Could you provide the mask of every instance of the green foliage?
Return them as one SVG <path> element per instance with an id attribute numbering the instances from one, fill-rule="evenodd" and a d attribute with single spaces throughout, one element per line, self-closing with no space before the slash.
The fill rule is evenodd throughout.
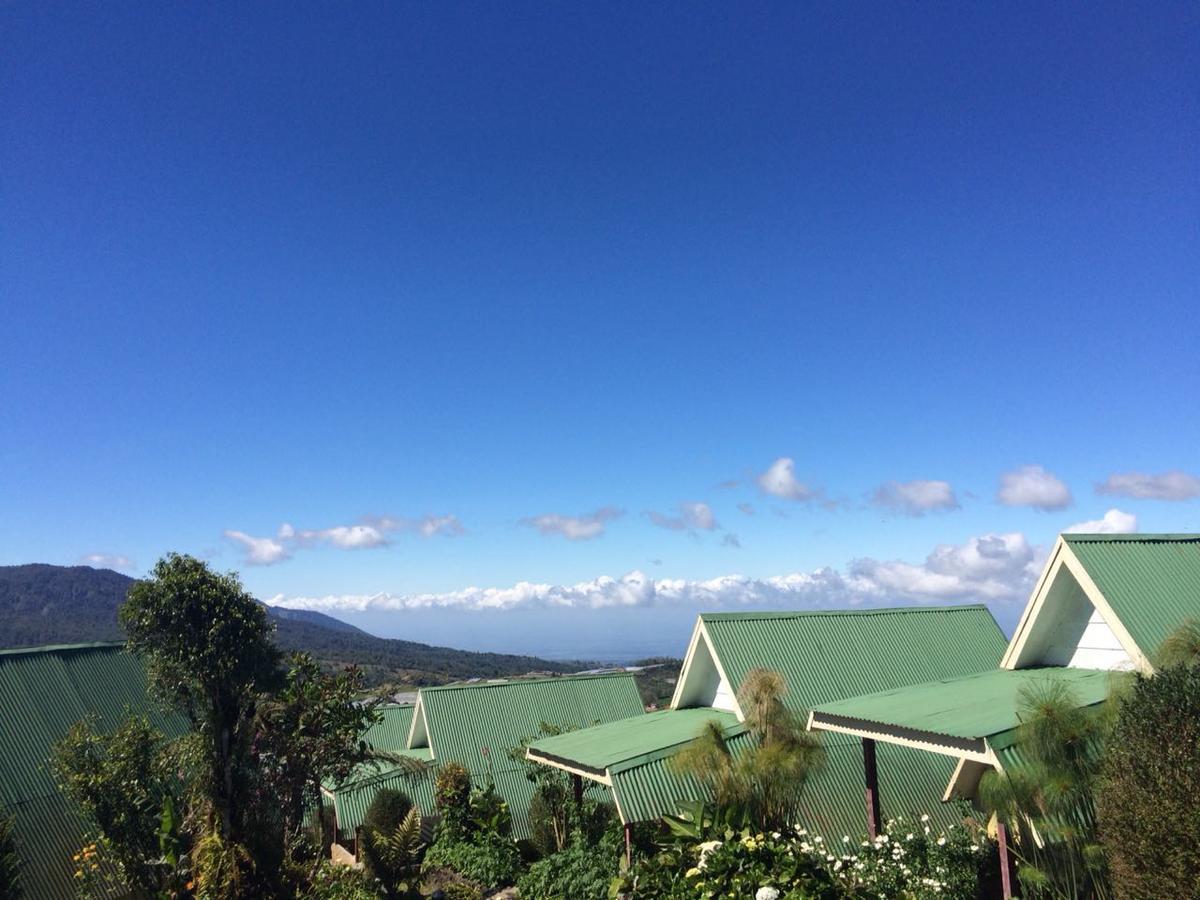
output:
<path id="1" fill-rule="evenodd" d="M 411 807 L 401 822 L 391 829 L 371 829 L 365 834 L 364 851 L 369 848 L 368 871 L 380 880 L 387 895 L 401 897 L 416 894 L 421 856 L 425 846 L 421 839 L 422 821 L 419 808 Z"/>
<path id="2" fill-rule="evenodd" d="M 295 834 L 304 821 L 305 811 L 320 806 L 320 783 L 345 779 L 364 755 L 360 747 L 360 735 L 379 719 L 375 703 L 356 702 L 365 686 L 360 672 L 354 668 L 332 675 L 323 673 L 319 665 L 307 654 L 293 654 L 282 690 L 260 701 L 256 717 L 257 735 L 252 751 L 264 789 L 275 799 L 285 837 Z"/>
<path id="3" fill-rule="evenodd" d="M 435 805 L 442 818 L 443 824 L 452 828 L 465 829 L 471 791 L 471 781 L 470 772 L 460 763 L 451 760 L 440 767 L 435 777 L 434 792 Z"/>
<path id="4" fill-rule="evenodd" d="M 459 881 L 450 883 L 443 886 L 442 891 L 444 900 L 483 900 L 484 895 L 482 889 L 470 882 Z"/>
<path id="5" fill-rule="evenodd" d="M 1187 620 L 1166 638 L 1156 654 L 1156 666 L 1160 669 L 1167 669 L 1179 666 L 1192 666 L 1200 663 L 1200 620 L 1192 618 Z"/>
<path id="6" fill-rule="evenodd" d="M 256 693 L 280 686 L 279 653 L 270 640 L 271 628 L 264 608 L 245 592 L 235 574 L 217 574 L 196 558 L 172 553 L 158 561 L 149 579 L 134 583 L 118 615 L 129 636 L 128 646 L 145 660 L 152 691 L 190 719 L 201 747 L 199 771 L 194 773 L 204 830 L 203 850 L 195 861 L 198 879 L 205 881 L 205 868 L 210 862 L 219 866 L 207 880 L 239 887 L 245 880 L 232 870 L 250 857 L 245 843 L 259 834 L 254 797 L 256 788 L 250 746 L 255 730 Z"/>
<path id="7" fill-rule="evenodd" d="M 414 805 L 410 797 L 401 791 L 385 787 L 377 791 L 363 818 L 363 831 L 373 830 L 391 831 L 402 823 Z"/>
<path id="8" fill-rule="evenodd" d="M 106 860 L 114 865 L 127 885 L 145 891 L 167 890 L 178 880 L 176 870 L 184 844 L 175 808 L 184 786 L 174 771 L 178 758 L 161 733 L 151 727 L 147 719 L 134 716 L 126 719 L 108 735 L 98 733 L 94 719 L 86 719 L 75 724 L 55 747 L 52 765 L 56 779 L 65 796 L 78 805 L 103 834 Z"/>
<path id="9" fill-rule="evenodd" d="M 387 787 L 378 791 L 364 815 L 362 830 L 361 854 L 367 872 L 378 879 L 388 888 L 405 878 L 406 873 L 393 865 L 393 854 L 389 852 L 391 841 L 389 837 L 404 832 L 405 821 L 414 809 L 411 799 L 402 792 Z M 402 868 L 407 869 L 415 860 L 402 860 Z M 417 837 L 419 842 L 420 831 L 418 818 Z M 400 849 L 408 838 L 402 838 Z M 377 840 L 376 835 L 382 836 L 384 840 Z"/>
<path id="10" fill-rule="evenodd" d="M 334 864 L 326 860 L 322 860 L 311 874 L 308 885 L 297 894 L 298 900 L 377 900 L 378 894 L 372 879 L 365 872 L 346 866 Z"/>
<path id="11" fill-rule="evenodd" d="M 10 817 L 0 817 L 0 897 L 9 900 L 18 900 L 23 896 L 20 881 L 21 862 L 17 850 L 14 832 L 14 819 Z"/>
<path id="12" fill-rule="evenodd" d="M 925 821 L 911 827 L 894 820 L 875 841 L 853 840 L 847 836 L 831 846 L 822 838 L 803 832 L 729 832 L 722 837 L 672 848 L 641 860 L 611 884 L 610 895 L 628 900 L 696 900 L 723 897 L 776 897 L 782 900 L 833 900 L 837 898 L 903 898 L 907 900 L 975 900 L 992 871 L 994 847 L 977 841 L 966 828 L 953 828 L 942 835 L 933 835 Z"/>
<path id="13" fill-rule="evenodd" d="M 426 853 L 422 868 L 425 873 L 440 868 L 449 869 L 466 879 L 489 889 L 514 884 L 521 869 L 521 857 L 516 844 L 510 839 L 491 832 L 479 832 L 464 839 L 461 831 L 446 828 L 443 822 L 439 827 L 437 837 Z"/>
<path id="14" fill-rule="evenodd" d="M 575 832 L 567 848 L 536 863 L 518 880 L 517 885 L 520 896 L 542 898 L 546 900 L 607 900 L 610 883 L 617 872 L 620 862 L 620 853 L 609 839 L 592 844 L 579 832 Z"/>
<path id="15" fill-rule="evenodd" d="M 746 676 L 739 691 L 739 702 L 745 714 L 745 723 L 754 739 L 754 744 L 736 757 L 730 750 L 719 725 L 711 721 L 695 740 L 671 759 L 671 766 L 675 771 L 693 776 L 708 790 L 719 809 L 739 811 L 760 830 L 769 831 L 781 828 L 794 821 L 808 776 L 824 764 L 824 752 L 817 736 L 807 731 L 798 717 L 783 704 L 787 688 L 783 675 L 767 669 L 753 669 Z"/>
<path id="16" fill-rule="evenodd" d="M 1101 838 L 1108 854 L 1114 891 L 1119 898 L 1200 897 L 1200 748 L 1200 667 L 1179 664 L 1150 678 L 1139 678 L 1130 695 L 1120 703 L 1115 729 L 1107 749 L 1097 799 L 1097 812 Z"/>
<path id="17" fill-rule="evenodd" d="M 1108 712 L 1081 707 L 1068 686 L 1050 682 L 1028 688 L 1021 694 L 1018 745 L 1027 761 L 1019 766 L 1011 765 L 1002 773 L 991 769 L 981 780 L 980 795 L 983 805 L 1005 823 L 1014 838 L 1012 849 L 1018 861 L 1018 874 L 1025 893 L 1032 898 L 1106 898 L 1111 896 L 1104 856 L 1096 835 L 1094 794 L 1111 717 Z"/>
<path id="18" fill-rule="evenodd" d="M 604 790 L 588 779 L 583 786 L 583 807 L 577 807 L 571 775 L 559 769 L 530 761 L 525 754 L 529 744 L 544 737 L 556 736 L 573 731 L 574 727 L 543 723 L 539 725 L 538 735 L 527 737 L 518 747 L 508 750 L 509 758 L 523 766 L 526 778 L 535 785 L 529 815 L 533 844 L 541 855 L 546 856 L 559 852 L 565 848 L 573 831 L 581 828 L 590 844 L 594 843 L 603 832 L 609 817 L 595 797 Z"/>

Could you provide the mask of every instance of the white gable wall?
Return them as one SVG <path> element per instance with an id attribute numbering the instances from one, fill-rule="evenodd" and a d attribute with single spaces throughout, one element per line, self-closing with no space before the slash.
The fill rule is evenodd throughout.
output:
<path id="1" fill-rule="evenodd" d="M 1049 591 L 1021 651 L 1017 666 L 1021 668 L 1043 665 L 1109 670 L 1133 668 L 1133 662 L 1112 629 L 1084 591 L 1068 567 L 1060 564 L 1054 573 Z"/>
<path id="2" fill-rule="evenodd" d="M 673 703 L 676 708 L 711 707 L 737 713 L 735 694 L 721 674 L 713 656 L 709 643 L 702 627 L 698 625 L 689 657 L 685 664 L 683 675 Z"/>

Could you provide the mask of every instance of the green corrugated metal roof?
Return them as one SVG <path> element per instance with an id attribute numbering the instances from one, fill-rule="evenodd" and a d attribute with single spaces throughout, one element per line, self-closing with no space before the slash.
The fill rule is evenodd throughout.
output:
<path id="1" fill-rule="evenodd" d="M 813 712 L 862 722 L 864 726 L 883 725 L 964 739 L 985 739 L 1011 731 L 1020 725 L 1019 708 L 1023 691 L 1052 681 L 1070 688 L 1082 707 L 1102 702 L 1108 697 L 1112 674 L 1107 671 L 1058 667 L 1044 667 L 1015 670 L 996 669 L 955 678 L 932 681 L 856 697 L 815 707 Z"/>
<path id="2" fill-rule="evenodd" d="M 798 824 L 833 841 L 845 835 L 856 836 L 866 832 L 863 759 L 860 741 L 845 735 L 825 734 L 821 738 L 827 754 L 824 768 L 810 779 L 804 790 Z M 877 752 L 881 810 L 886 817 L 902 815 L 912 821 L 928 813 L 934 824 L 943 827 L 962 821 L 956 809 L 940 802 L 941 795 L 953 772 L 954 760 L 901 746 L 880 743 Z M 612 775 L 613 791 L 623 816 L 629 821 L 649 821 L 677 811 L 679 802 L 704 796 L 702 788 L 691 778 L 670 771 L 667 758 L 662 758 Z M 728 744 L 736 755 L 750 742 L 748 733 L 728 739 Z"/>
<path id="3" fill-rule="evenodd" d="M 16 835 L 27 867 L 23 882 L 27 896 L 34 900 L 75 897 L 72 856 L 84 842 L 86 826 L 82 814 L 59 794 L 48 769 L 52 748 L 75 722 L 89 714 L 97 716 L 101 728 L 115 726 L 129 710 L 146 715 L 154 726 L 171 735 L 181 734 L 186 726 L 180 717 L 165 712 L 146 698 L 144 670 L 139 660 L 122 652 L 121 644 L 103 643 L 21 649 L 0 653 L 0 813 L 16 817 Z"/>
<path id="4" fill-rule="evenodd" d="M 1164 639 L 1189 618 L 1200 617 L 1200 534 L 1154 534 L 1110 535 L 1064 534 L 1063 539 L 1075 554 L 1143 653 L 1153 657 Z"/>
<path id="5" fill-rule="evenodd" d="M 371 747 L 378 750 L 399 751 L 406 749 L 415 704 L 385 704 L 376 708 L 382 719 L 373 725 L 363 734 L 362 739 Z"/>
<path id="6" fill-rule="evenodd" d="M 671 753 L 695 738 L 709 721 L 718 721 L 729 736 L 744 729 L 734 713 L 709 708 L 662 710 L 540 740 L 529 746 L 532 753 L 598 773 L 613 774 Z"/>
<path id="7" fill-rule="evenodd" d="M 526 777 L 523 763 L 508 758 L 508 752 L 537 734 L 542 723 L 577 729 L 642 714 L 643 706 L 633 675 L 603 675 L 486 682 L 421 689 L 418 701 L 424 712 L 430 735 L 430 747 L 406 752 L 441 764 L 456 760 L 467 767 L 476 786 L 491 777 L 513 816 L 514 833 L 519 837 L 528 837 L 528 810 L 534 786 Z M 410 775 L 385 764 L 368 763 L 343 784 L 324 786 L 332 796 L 340 834 L 348 841 L 377 791 L 385 786 L 404 791 L 428 814 L 433 814 L 432 778 Z M 375 726 L 368 734 L 394 734 L 404 719 L 411 724 L 414 708 L 392 707 L 383 709 L 387 725 L 378 733 Z"/>
<path id="8" fill-rule="evenodd" d="M 705 614 L 700 616 L 734 692 L 750 669 L 764 667 L 783 673 L 790 689 L 786 699 L 791 708 L 806 712 L 812 705 L 937 678 L 951 678 L 995 668 L 1007 643 L 987 608 L 980 605 L 843 611 Z M 865 831 L 863 763 L 860 741 L 846 735 L 824 734 L 827 765 L 810 779 L 805 791 L 804 827 L 830 837 Z M 958 813 L 939 802 L 953 769 L 954 761 L 901 746 L 879 746 L 881 805 L 886 815 L 916 817 L 926 813 L 942 825 L 956 822 Z M 679 801 L 701 796 L 701 789 L 693 780 L 670 772 L 665 757 L 612 773 L 613 790 L 626 821 L 647 821 L 675 811 Z M 728 740 L 735 753 L 750 739 L 742 734 Z M 591 729 L 574 740 L 584 743 Z"/>
<path id="9" fill-rule="evenodd" d="M 703 614 L 701 618 L 735 692 L 749 670 L 760 666 L 782 673 L 788 684 L 787 704 L 805 713 L 814 706 L 868 693 L 941 678 L 955 677 L 996 667 L 1007 643 L 990 612 L 982 604 L 941 607 L 915 607 L 846 611 Z"/>
<path id="10" fill-rule="evenodd" d="M 642 714 L 645 710 L 633 675 L 619 675 L 530 679 L 421 689 L 418 703 L 423 707 L 434 757 L 438 764 L 456 760 L 466 766 L 478 784 L 490 771 L 513 816 L 514 832 L 518 837 L 528 837 L 528 810 L 534 786 L 525 776 L 523 763 L 508 759 L 508 750 L 519 747 L 526 739 L 537 736 L 541 723 L 574 728 L 584 728 Z"/>
<path id="11" fill-rule="evenodd" d="M 423 815 L 430 816 L 435 812 L 433 789 L 433 772 L 414 774 L 393 764 L 382 761 L 369 761 L 358 766 L 347 780 L 336 786 L 323 784 L 323 789 L 330 795 L 335 811 L 340 842 L 348 847 L 353 838 L 355 829 L 362 824 L 366 812 L 379 790 L 387 788 L 403 792 L 420 808 Z M 415 756 L 423 751 L 406 751 Z M 424 759 L 429 760 L 429 752 L 423 752 Z"/>

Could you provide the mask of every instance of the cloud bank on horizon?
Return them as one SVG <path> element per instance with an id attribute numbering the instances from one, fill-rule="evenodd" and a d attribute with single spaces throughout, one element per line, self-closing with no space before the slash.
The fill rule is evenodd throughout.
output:
<path id="1" fill-rule="evenodd" d="M 735 574 L 704 580 L 656 579 L 636 570 L 619 577 L 605 576 L 571 585 L 522 582 L 503 588 L 468 587 L 458 591 L 404 595 L 387 593 L 309 597 L 276 595 L 265 602 L 275 606 L 330 612 L 394 611 L 428 609 L 479 611 L 533 608 L 599 609 L 668 606 L 715 610 L 785 607 L 814 609 L 877 606 L 893 603 L 976 602 L 1003 604 L 1024 602 L 1044 563 L 1048 548 L 1032 545 L 1022 533 L 1016 532 L 973 537 L 962 544 L 938 544 L 922 563 L 862 558 L 851 561 L 843 571 L 830 567 L 758 579 Z M 1065 530 L 1122 533 L 1137 531 L 1136 516 L 1112 508 L 1099 520 L 1079 523 Z"/>

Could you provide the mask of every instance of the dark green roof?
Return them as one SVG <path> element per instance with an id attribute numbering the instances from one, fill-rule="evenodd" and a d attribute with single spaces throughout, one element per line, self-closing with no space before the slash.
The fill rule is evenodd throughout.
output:
<path id="1" fill-rule="evenodd" d="M 16 836 L 24 862 L 23 887 L 31 899 L 75 897 L 74 865 L 70 857 L 83 845 L 87 826 L 80 811 L 59 794 L 48 768 L 53 747 L 76 721 L 94 714 L 101 729 L 113 727 L 130 711 L 148 716 L 151 724 L 172 736 L 184 732 L 184 721 L 147 700 L 144 670 L 139 660 L 123 652 L 121 644 L 103 643 L 30 648 L 0 652 L 0 812 L 16 817 Z"/>
<path id="2" fill-rule="evenodd" d="M 1063 540 L 1069 546 L 1144 654 L 1153 656 L 1165 638 L 1189 618 L 1200 618 L 1200 534 L 1147 534 L 1113 535 L 1063 534 Z"/>
<path id="3" fill-rule="evenodd" d="M 951 679 L 933 681 L 856 697 L 815 707 L 814 713 L 818 719 L 833 717 L 846 724 L 848 719 L 866 729 L 883 726 L 978 742 L 1009 734 L 1021 724 L 1019 713 L 1023 692 L 1052 682 L 1066 687 L 1083 707 L 1101 703 L 1108 697 L 1113 673 L 1106 671 L 1059 667 L 1042 667 L 1016 670 L 996 669 Z"/>

